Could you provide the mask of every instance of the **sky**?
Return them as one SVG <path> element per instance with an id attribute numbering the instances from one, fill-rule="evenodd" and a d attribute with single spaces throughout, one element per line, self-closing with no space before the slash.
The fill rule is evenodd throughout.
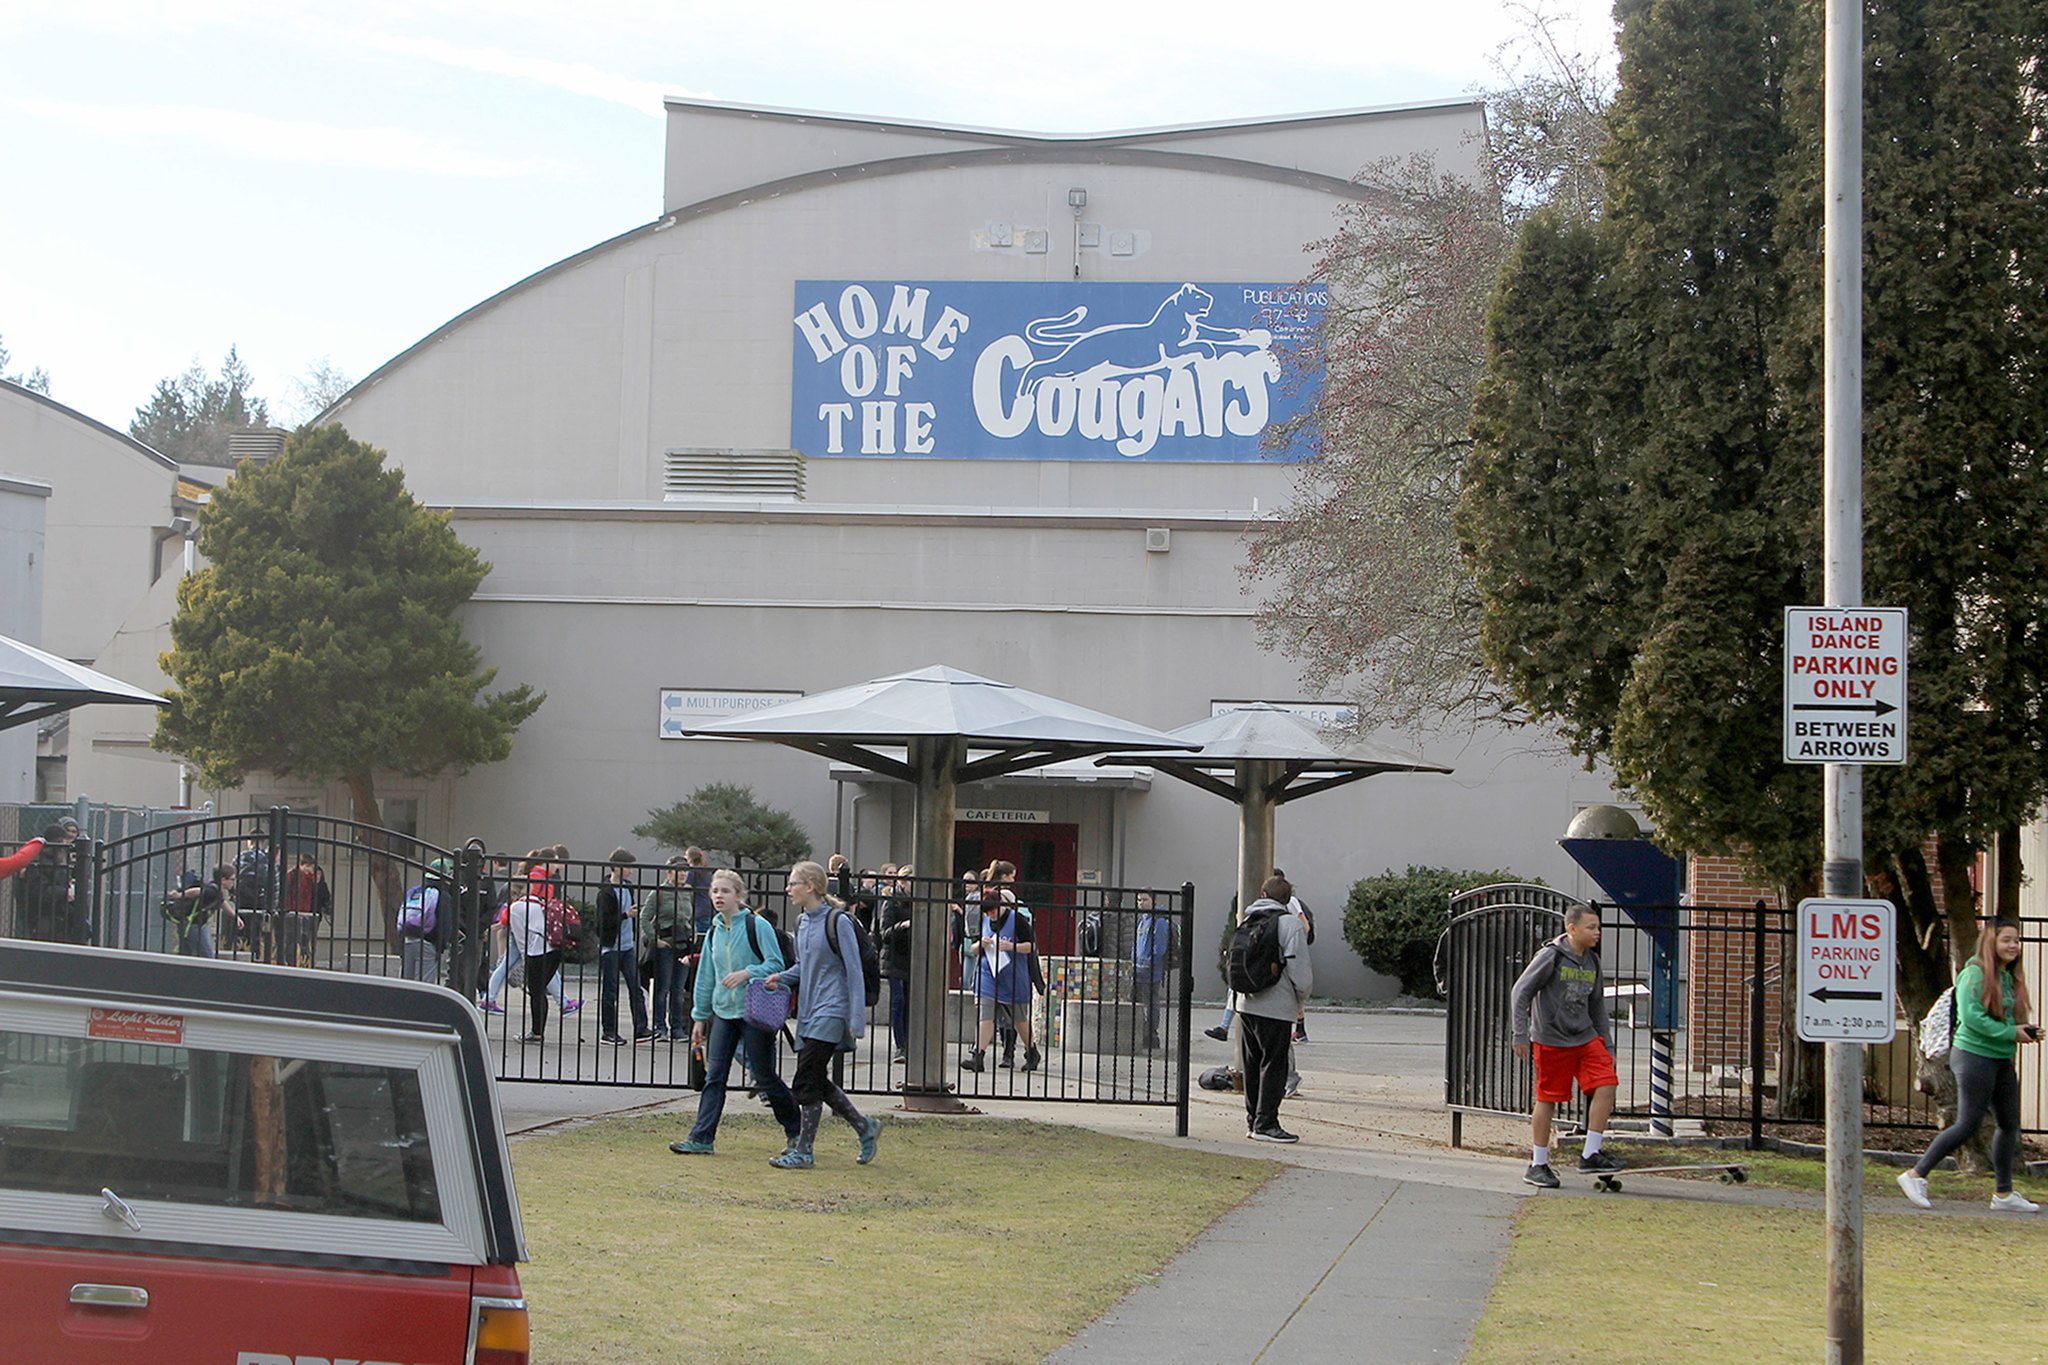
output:
<path id="1" fill-rule="evenodd" d="M 1035 4 L 652 0 L 427 0 L 294 3 L 290 0 L 0 0 L 0 341 L 12 355 L 9 371 L 47 370 L 52 397 L 121 430 L 161 380 L 197 363 L 212 371 L 233 345 L 279 421 L 305 418 L 297 382 L 319 363 L 358 379 L 464 310 L 545 266 L 660 215 L 665 96 L 1041 132 L 1105 131 L 1466 97 L 1493 77 L 1495 55 L 1523 23 L 1514 0 L 1298 0 L 1284 7 L 1194 0 L 1041 0 Z M 1607 0 L 1547 0 L 1582 51 L 1611 49 Z"/>

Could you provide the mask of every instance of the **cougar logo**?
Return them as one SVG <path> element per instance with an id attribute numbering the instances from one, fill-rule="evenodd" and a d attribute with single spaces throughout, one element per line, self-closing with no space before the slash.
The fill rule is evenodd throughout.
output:
<path id="1" fill-rule="evenodd" d="M 1272 341 L 1268 332 L 1210 326 L 1203 321 L 1213 306 L 1213 296 L 1190 282 L 1174 291 L 1146 321 L 1081 328 L 1089 310 L 1083 304 L 1060 316 L 1027 323 L 1024 335 L 1036 346 L 1060 346 L 1057 353 L 1029 364 L 1021 371 L 1015 392 L 1019 398 L 1030 394 L 1047 379 L 1077 379 L 1084 375 L 1130 375 L 1157 372 L 1197 357 L 1212 359 L 1225 352 L 1263 353 Z"/>

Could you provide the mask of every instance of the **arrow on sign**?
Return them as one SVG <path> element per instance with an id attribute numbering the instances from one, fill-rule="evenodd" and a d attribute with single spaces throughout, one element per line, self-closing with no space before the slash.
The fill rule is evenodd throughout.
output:
<path id="1" fill-rule="evenodd" d="M 1880 700 L 1870 704 L 1818 703 L 1796 703 L 1791 707 L 1795 711 L 1823 711 L 1868 712 L 1880 717 L 1897 711 L 1898 707 Z"/>
<path id="2" fill-rule="evenodd" d="M 1876 991 L 1861 991 L 1837 989 L 1823 987 L 1810 992 L 1813 998 L 1826 1002 L 1832 1000 L 1853 1000 L 1878 1001 L 1883 999 L 1883 993 Z"/>

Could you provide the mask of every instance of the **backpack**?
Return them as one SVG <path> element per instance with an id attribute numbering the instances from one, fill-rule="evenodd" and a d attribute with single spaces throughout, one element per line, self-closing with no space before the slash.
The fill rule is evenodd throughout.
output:
<path id="1" fill-rule="evenodd" d="M 773 929 L 785 968 L 795 963 L 795 947 L 792 935 L 775 925 Z M 761 950 L 756 924 L 761 917 L 749 908 L 746 917 L 747 932 L 751 949 L 757 961 L 766 960 Z"/>
<path id="2" fill-rule="evenodd" d="M 1919 1047 L 1922 1056 L 1932 1062 L 1943 1062 L 1950 1054 L 1957 1025 L 1957 1006 L 1953 984 L 1933 1004 L 1921 1024 Z"/>
<path id="3" fill-rule="evenodd" d="M 825 929 L 827 939 L 836 956 L 841 956 L 835 919 L 851 920 L 857 944 L 865 1004 L 873 1007 L 879 1000 L 881 979 L 878 949 L 873 938 L 857 917 L 842 909 L 836 909 L 828 912 Z M 847 965 L 841 957 L 842 967 Z"/>
<path id="4" fill-rule="evenodd" d="M 1233 991 L 1245 995 L 1259 994 L 1277 983 L 1285 971 L 1285 960 L 1282 953 L 1279 920 L 1285 909 L 1258 911 L 1240 923 L 1232 933 L 1228 952 L 1227 983 Z"/>
<path id="5" fill-rule="evenodd" d="M 398 916 L 398 927 L 401 933 L 409 937 L 423 937 L 435 933 L 438 923 L 438 909 L 440 894 L 437 889 L 421 885 L 410 888 Z"/>
<path id="6" fill-rule="evenodd" d="M 564 901 L 551 897 L 543 902 L 545 944 L 550 951 L 572 949 L 581 939 L 581 919 L 579 913 Z"/>
<path id="7" fill-rule="evenodd" d="M 264 849 L 257 847 L 243 850 L 237 857 L 234 864 L 236 875 L 238 904 L 246 908 L 267 908 L 271 867 Z"/>
<path id="8" fill-rule="evenodd" d="M 1315 923 L 1313 911 L 1297 898 L 1296 903 L 1301 907 L 1299 912 L 1305 927 L 1305 942 L 1307 946 L 1313 946 L 1315 942 Z"/>

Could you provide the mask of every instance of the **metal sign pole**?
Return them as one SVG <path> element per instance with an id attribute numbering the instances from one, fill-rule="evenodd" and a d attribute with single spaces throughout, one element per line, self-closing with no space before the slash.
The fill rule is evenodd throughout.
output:
<path id="1" fill-rule="evenodd" d="M 1825 16 L 1825 162 L 1824 428 L 1825 603 L 1850 608 L 1863 605 L 1861 424 L 1862 78 L 1863 17 L 1861 0 L 1827 0 Z M 1860 1365 L 1864 1358 L 1862 1155 L 1863 1047 L 1855 1042 L 1826 1044 L 1827 1362 L 1831 1365 Z M 1858 763 L 1828 763 L 1824 769 L 1825 803 L 1823 893 L 1829 899 L 1860 897 L 1863 888 L 1862 773 Z"/>

